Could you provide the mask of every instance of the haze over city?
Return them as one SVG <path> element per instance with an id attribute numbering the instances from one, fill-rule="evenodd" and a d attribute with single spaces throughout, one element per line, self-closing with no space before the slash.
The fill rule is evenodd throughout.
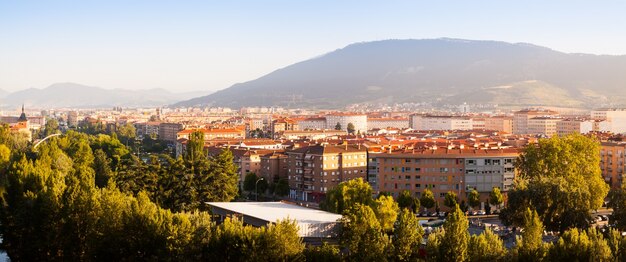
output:
<path id="1" fill-rule="evenodd" d="M 43 88 L 58 82 L 71 82 L 108 89 L 140 89 L 163 88 L 174 92 L 193 91 L 214 91 L 226 88 L 236 83 L 248 81 L 294 63 L 315 57 L 356 42 L 392 39 L 456 38 L 531 43 L 564 52 L 621 55 L 626 54 L 626 39 L 623 33 L 625 2 L 609 1 L 599 4 L 587 1 L 525 1 L 521 2 L 485 1 L 474 2 L 456 1 L 388 1 L 383 4 L 377 1 L 267 1 L 186 1 L 182 2 L 162 1 L 44 1 L 3 1 L 0 5 L 0 89 L 11 92 L 28 88 Z"/>

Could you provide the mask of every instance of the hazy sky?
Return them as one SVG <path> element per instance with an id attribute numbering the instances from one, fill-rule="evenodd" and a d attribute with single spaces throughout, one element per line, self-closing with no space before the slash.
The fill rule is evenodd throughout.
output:
<path id="1" fill-rule="evenodd" d="M 184 1 L 180 0 L 84 1 L 15 1 L 0 1 L 0 89 L 11 91 L 32 87 L 41 88 L 57 82 L 72 82 L 109 88 L 145 89 L 158 87 L 178 91 L 223 89 L 235 83 L 251 80 L 282 67 L 329 52 L 355 42 L 386 39 L 454 38 L 499 40 L 511 42 L 527 42 L 566 52 L 605 54 L 626 54 L 626 1 L 526 1 L 427 1 L 418 1 L 314 0 Z"/>

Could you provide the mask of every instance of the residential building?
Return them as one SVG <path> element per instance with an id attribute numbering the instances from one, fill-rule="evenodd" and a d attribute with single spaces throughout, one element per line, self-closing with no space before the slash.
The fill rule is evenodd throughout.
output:
<path id="1" fill-rule="evenodd" d="M 367 121 L 367 126 L 368 130 L 379 129 L 396 128 L 401 129 L 405 129 L 409 128 L 409 119 L 407 118 L 368 118 Z"/>
<path id="2" fill-rule="evenodd" d="M 513 162 L 518 155 L 517 149 L 472 149 L 458 148 L 454 149 L 442 148 L 434 149 L 412 150 L 401 150 L 376 154 L 370 154 L 370 166 L 377 166 L 375 171 L 372 167 L 368 169 L 377 173 L 376 181 L 379 192 L 387 192 L 396 197 L 404 190 L 408 190 L 415 196 L 419 198 L 426 188 L 432 191 L 437 201 L 442 205 L 446 193 L 450 191 L 457 193 L 461 201 L 467 201 L 467 193 L 473 189 L 479 191 L 484 206 L 492 189 L 496 186 L 505 192 L 511 189 L 515 174 Z"/>
<path id="3" fill-rule="evenodd" d="M 302 119 L 298 121 L 298 130 L 322 130 L 330 128 L 332 128 L 335 126 L 329 127 L 326 126 L 326 118 L 324 117 L 317 117 L 315 118 L 310 118 Z"/>
<path id="4" fill-rule="evenodd" d="M 626 143 L 622 142 L 601 142 L 600 160 L 600 164 L 602 175 L 606 182 L 614 189 L 618 189 L 621 187 L 623 180 L 623 176 L 626 172 L 625 164 L 626 162 Z"/>
<path id="5" fill-rule="evenodd" d="M 513 116 L 513 134 L 531 134 L 528 129 L 528 123 L 529 119 L 537 117 L 551 117 L 559 115 L 557 112 L 548 110 L 530 109 L 526 109 L 519 111 L 515 112 Z"/>
<path id="6" fill-rule="evenodd" d="M 184 127 L 183 125 L 179 123 L 160 123 L 159 126 L 159 139 L 165 141 L 172 143 L 175 143 L 177 140 L 177 133 L 185 128 Z"/>
<path id="7" fill-rule="evenodd" d="M 626 108 L 621 108 L 617 109 L 613 108 L 614 109 L 597 109 L 592 111 L 591 114 L 592 119 L 597 120 L 605 120 L 610 122 L 610 132 L 618 134 L 626 133 Z"/>
<path id="8" fill-rule="evenodd" d="M 535 117 L 528 119 L 527 124 L 527 130 L 528 134 L 538 135 L 542 135 L 550 137 L 557 134 L 557 123 L 561 121 L 561 118 L 549 117 L 544 116 L 542 117 Z"/>
<path id="9" fill-rule="evenodd" d="M 462 116 L 442 116 L 420 115 L 411 115 L 411 128 L 417 130 L 473 130 L 472 120 L 471 118 Z"/>
<path id="10" fill-rule="evenodd" d="M 235 128 L 222 128 L 216 129 L 211 128 L 207 129 L 187 129 L 177 132 L 177 139 L 182 139 L 180 138 L 189 139 L 190 134 L 194 132 L 199 131 L 204 134 L 204 140 L 207 141 L 213 139 L 223 138 L 226 139 L 245 139 L 245 131 L 241 129 Z"/>
<path id="11" fill-rule="evenodd" d="M 581 134 L 585 134 L 594 131 L 599 131 L 595 130 L 594 126 L 598 126 L 596 124 L 597 122 L 593 120 L 583 119 L 564 119 L 556 123 L 556 131 L 559 136 L 562 136 L 574 133 Z"/>
<path id="12" fill-rule="evenodd" d="M 359 178 L 366 179 L 367 157 L 367 151 L 364 146 L 356 145 L 316 145 L 312 146 L 307 146 L 288 151 L 286 151 L 288 158 L 288 177 L 290 188 L 290 197 L 294 199 L 305 201 L 321 201 L 323 195 L 340 183 L 353 179 Z"/>
<path id="13" fill-rule="evenodd" d="M 368 128 L 367 123 L 367 115 L 363 114 L 351 113 L 335 113 L 326 115 L 326 127 L 330 129 L 334 129 L 339 124 L 342 130 L 347 130 L 348 125 L 350 124 L 354 125 L 354 132 L 363 134 L 367 132 Z"/>
<path id="14" fill-rule="evenodd" d="M 511 134 L 513 131 L 513 118 L 508 116 L 491 116 L 493 117 L 489 117 L 485 118 L 485 130 L 490 130 L 507 133 Z"/>

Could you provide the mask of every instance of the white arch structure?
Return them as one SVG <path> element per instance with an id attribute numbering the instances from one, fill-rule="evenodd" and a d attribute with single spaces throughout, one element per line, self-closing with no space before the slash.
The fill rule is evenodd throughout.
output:
<path id="1" fill-rule="evenodd" d="M 49 135 L 36 143 L 33 147 L 33 149 L 36 149 L 38 145 L 45 141 L 46 140 L 52 137 L 63 135 L 60 133 L 55 133 L 57 134 L 53 134 Z"/>

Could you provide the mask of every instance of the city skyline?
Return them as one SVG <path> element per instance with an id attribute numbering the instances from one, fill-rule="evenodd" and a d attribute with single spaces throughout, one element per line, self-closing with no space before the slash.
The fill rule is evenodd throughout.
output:
<path id="1" fill-rule="evenodd" d="M 262 2 L 236 1 L 216 4 L 192 1 L 181 4 L 162 1 L 141 1 L 130 4 L 119 1 L 100 3 L 75 3 L 64 1 L 51 3 L 18 2 L 0 4 L 0 36 L 4 40 L 0 48 L 0 90 L 15 91 L 33 87 L 41 89 L 58 82 L 73 82 L 110 89 L 139 89 L 162 88 L 177 92 L 197 90 L 220 90 L 237 83 L 251 80 L 294 63 L 321 55 L 353 43 L 386 39 L 418 39 L 443 37 L 532 43 L 565 52 L 620 55 L 626 54 L 626 39 L 620 36 L 620 27 L 626 20 L 620 13 L 626 4 L 614 2 L 595 5 L 585 1 L 561 1 L 546 3 L 534 1 L 517 4 L 492 2 L 470 3 L 440 2 L 436 4 L 393 2 L 382 5 L 373 1 L 319 2 L 292 3 L 281 1 Z"/>

